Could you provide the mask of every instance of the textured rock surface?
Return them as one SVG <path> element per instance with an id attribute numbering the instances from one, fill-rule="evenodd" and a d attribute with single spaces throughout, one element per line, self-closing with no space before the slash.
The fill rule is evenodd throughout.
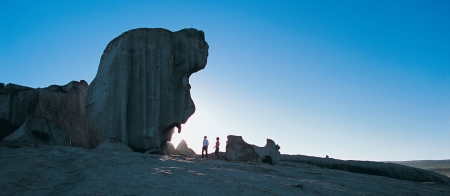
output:
<path id="1" fill-rule="evenodd" d="M 105 150 L 87 149 L 65 146 L 37 146 L 24 143 L 12 143 L 0 140 L 0 185 L 1 195 L 210 195 L 317 195 L 340 195 L 344 196 L 355 195 L 403 195 L 450 196 L 450 186 L 442 183 L 430 183 L 414 182 L 379 176 L 361 174 L 319 167 L 295 161 L 286 161 L 282 160 L 276 165 L 232 162 L 212 159 L 188 158 L 181 156 L 170 156 L 152 155 L 141 153 L 124 153 Z"/>
<path id="2" fill-rule="evenodd" d="M 188 157 L 191 157 L 196 154 L 195 153 L 191 148 L 189 148 L 185 140 L 182 140 L 178 145 L 175 150 L 174 154 L 184 155 Z"/>
<path id="3" fill-rule="evenodd" d="M 32 116 L 28 116 L 24 124 L 18 128 L 15 132 L 8 136 L 3 139 L 9 141 L 25 141 L 30 142 L 36 144 L 45 145 L 49 145 L 70 146 L 70 139 L 67 133 L 56 123 L 47 119 L 39 117 Z"/>
<path id="4" fill-rule="evenodd" d="M 271 164 L 275 164 L 280 161 L 280 157 L 279 146 L 275 144 L 274 140 L 268 139 L 265 147 L 260 147 L 246 143 L 241 136 L 228 135 L 227 137 L 226 152 L 226 156 L 227 160 L 236 161 L 260 162 L 266 162 Z"/>
<path id="5" fill-rule="evenodd" d="M 85 117 L 85 101 L 87 93 L 88 84 L 83 80 L 79 82 L 73 81 L 64 86 L 52 85 L 46 88 L 42 88 L 35 89 L 13 84 L 8 84 L 0 89 L 0 118 L 10 125 L 21 126 L 26 120 L 28 116 L 32 116 L 44 118 L 58 124 L 69 136 L 72 142 L 72 145 L 84 147 L 88 147 L 88 138 L 87 125 Z M 0 132 L 4 133 L 8 131 L 1 126 Z"/>
<path id="6" fill-rule="evenodd" d="M 155 29 L 143 28 L 127 31 L 110 42 L 102 55 L 97 74 L 89 87 L 86 105 L 86 113 L 90 134 L 90 141 L 92 146 L 96 146 L 106 139 L 112 137 L 116 137 L 135 150 L 143 152 L 149 149 L 162 149 L 166 141 L 170 141 L 175 127 L 179 127 L 179 131 L 181 131 L 180 125 L 185 123 L 190 116 L 195 112 L 195 107 L 190 95 L 190 89 L 189 78 L 191 74 L 200 70 L 206 66 L 209 46 L 205 41 L 203 32 L 193 29 L 184 29 L 174 33 L 164 29 Z"/>

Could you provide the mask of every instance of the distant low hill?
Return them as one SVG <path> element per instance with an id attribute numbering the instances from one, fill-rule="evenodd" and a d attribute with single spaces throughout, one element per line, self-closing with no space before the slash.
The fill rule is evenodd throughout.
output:
<path id="1" fill-rule="evenodd" d="M 446 160 L 426 160 L 406 161 L 401 161 L 391 162 L 389 163 L 394 163 L 408 166 L 423 169 L 433 171 L 447 176 L 450 177 L 450 159 Z"/>

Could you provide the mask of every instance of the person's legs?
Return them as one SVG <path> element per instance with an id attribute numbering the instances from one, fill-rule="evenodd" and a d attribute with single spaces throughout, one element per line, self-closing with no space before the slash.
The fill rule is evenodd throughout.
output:
<path id="1" fill-rule="evenodd" d="M 207 146 L 203 147 L 205 148 L 206 156 L 207 159 L 208 157 L 208 147 Z"/>
<path id="2" fill-rule="evenodd" d="M 219 154 L 219 148 L 216 148 L 215 153 L 215 154 L 217 157 L 217 159 L 220 159 Z"/>
<path id="3" fill-rule="evenodd" d="M 203 145 L 202 150 L 202 158 L 204 158 L 205 145 L 204 147 Z"/>

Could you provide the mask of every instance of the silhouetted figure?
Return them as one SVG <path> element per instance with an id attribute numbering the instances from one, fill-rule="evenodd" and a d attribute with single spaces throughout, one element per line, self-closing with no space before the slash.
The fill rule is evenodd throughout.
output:
<path id="1" fill-rule="evenodd" d="M 329 157 L 327 154 L 326 156 L 327 160 Z"/>
<path id="2" fill-rule="evenodd" d="M 209 143 L 207 139 L 207 136 L 204 136 L 203 144 L 202 153 L 202 158 L 204 158 L 204 150 L 206 153 L 206 158 L 208 158 L 208 147 Z"/>
<path id="3" fill-rule="evenodd" d="M 219 137 L 217 137 L 216 140 L 216 144 L 214 148 L 215 148 L 215 155 L 216 155 L 218 160 L 220 160 L 219 151 L 220 142 L 219 141 Z"/>

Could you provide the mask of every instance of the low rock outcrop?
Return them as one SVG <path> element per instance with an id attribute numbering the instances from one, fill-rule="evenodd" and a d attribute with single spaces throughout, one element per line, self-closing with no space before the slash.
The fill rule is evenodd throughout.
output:
<path id="1" fill-rule="evenodd" d="M 417 168 L 410 167 L 392 163 L 388 163 L 367 161 L 361 161 L 349 160 L 347 161 L 329 158 L 322 158 L 299 155 L 282 155 L 281 161 L 299 162 L 324 168 L 334 169 L 346 171 L 354 173 L 358 173 L 371 175 L 384 176 L 397 179 L 410 181 L 417 182 L 437 182 L 444 183 L 450 186 L 450 178 L 438 173 Z"/>
<path id="2" fill-rule="evenodd" d="M 195 153 L 191 148 L 189 148 L 185 140 L 182 140 L 178 145 L 175 150 L 174 153 L 175 154 L 184 155 L 188 157 L 191 157 L 196 154 Z"/>
<path id="3" fill-rule="evenodd" d="M 246 143 L 241 136 L 228 135 L 227 137 L 226 152 L 226 156 L 227 160 L 236 161 L 259 162 L 266 162 L 271 164 L 275 164 L 279 162 L 280 158 L 280 151 L 279 153 L 280 146 L 276 145 L 274 141 L 270 139 L 267 139 L 267 143 L 264 147 L 260 147 Z"/>
<path id="4" fill-rule="evenodd" d="M 166 149 L 165 147 L 167 154 L 171 155 L 175 153 L 175 149 L 174 145 L 170 142 L 166 142 Z"/>
<path id="5" fill-rule="evenodd" d="M 0 119 L 3 124 L 7 124 L 7 127 L 0 127 L 0 132 L 5 135 L 11 132 L 12 127 L 18 127 L 23 125 L 29 116 L 42 118 L 58 125 L 69 136 L 73 146 L 88 147 L 88 138 L 87 125 L 85 117 L 85 102 L 88 85 L 84 80 L 79 81 L 81 82 L 73 81 L 64 86 L 52 85 L 46 88 L 39 88 L 35 89 L 28 87 L 12 84 L 8 84 L 5 86 L 0 86 Z M 45 124 L 37 127 L 45 127 Z M 24 127 L 29 127 L 29 124 Z M 33 124 L 35 122 L 33 117 Z M 37 130 L 41 132 L 46 131 Z"/>
<path id="6" fill-rule="evenodd" d="M 38 117 L 32 116 L 28 116 L 24 124 L 18 129 L 10 135 L 4 138 L 5 141 L 23 141 L 30 142 L 35 144 L 44 145 L 49 145 L 70 146 L 70 139 L 67 133 L 62 129 L 60 125 L 56 123 L 45 118 Z"/>
<path id="7" fill-rule="evenodd" d="M 89 87 L 86 103 L 86 114 L 88 121 L 90 141 L 91 146 L 96 146 L 110 137 L 118 138 L 136 151 L 144 152 L 150 149 L 164 149 L 166 142 L 170 141 L 175 127 L 181 132 L 181 127 L 194 112 L 195 107 L 190 95 L 189 77 L 206 66 L 209 46 L 205 41 L 203 32 L 195 29 L 184 29 L 176 32 L 172 32 L 165 29 L 159 29 L 142 28 L 128 31 L 114 39 L 108 44 L 101 58 L 97 74 Z"/>

